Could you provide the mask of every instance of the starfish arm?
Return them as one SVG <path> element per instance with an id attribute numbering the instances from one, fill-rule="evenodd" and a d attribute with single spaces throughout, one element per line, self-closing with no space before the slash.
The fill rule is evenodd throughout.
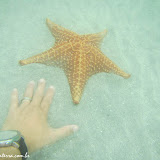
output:
<path id="1" fill-rule="evenodd" d="M 63 42 L 61 41 L 65 41 L 69 42 L 69 39 L 73 38 L 74 36 L 78 36 L 78 34 L 62 27 L 54 23 L 50 20 L 47 18 L 46 21 L 47 25 L 51 32 L 53 36 L 54 36 L 56 40 L 56 44 L 59 43 Z"/>
<path id="2" fill-rule="evenodd" d="M 70 51 L 72 46 L 70 44 L 64 43 L 63 45 L 59 47 L 55 47 L 48 50 L 39 54 L 28 58 L 23 60 L 21 60 L 18 62 L 22 65 L 26 65 L 32 63 L 41 63 L 43 64 L 55 66 L 62 67 L 64 66 L 66 59 L 67 61 L 68 55 L 67 53 L 71 53 L 68 51 Z"/>
<path id="3" fill-rule="evenodd" d="M 77 104 L 78 104 L 81 98 L 85 84 L 89 77 L 87 71 L 87 62 L 86 57 L 81 54 L 79 54 L 75 53 L 76 56 L 74 57 L 73 58 L 69 63 L 68 68 L 64 69 L 65 72 L 68 79 L 68 80 L 70 87 L 72 98 L 74 103 Z"/>
<path id="4" fill-rule="evenodd" d="M 33 63 L 42 63 L 46 61 L 47 60 L 49 60 L 50 55 L 56 52 L 55 51 L 53 48 L 50 49 L 37 55 L 30 57 L 26 59 L 22 60 L 19 61 L 20 65 L 25 65 Z"/>
<path id="5" fill-rule="evenodd" d="M 130 76 L 130 75 L 126 73 L 122 70 L 113 62 L 107 57 L 98 49 L 95 48 L 91 51 L 94 52 L 94 57 L 93 54 L 90 56 L 90 65 L 89 70 L 90 76 L 97 73 L 104 72 L 110 73 L 111 72 L 118 75 L 123 77 L 124 78 L 129 78 Z"/>
<path id="6" fill-rule="evenodd" d="M 101 43 L 103 39 L 107 33 L 107 30 L 105 30 L 103 31 L 98 33 L 92 34 L 83 35 L 88 39 L 88 41 L 92 44 L 94 44 L 92 45 L 96 47 L 99 48 Z"/>

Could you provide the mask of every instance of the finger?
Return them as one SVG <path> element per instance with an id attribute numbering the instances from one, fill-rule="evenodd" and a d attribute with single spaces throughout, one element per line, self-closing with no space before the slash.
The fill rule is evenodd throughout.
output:
<path id="1" fill-rule="evenodd" d="M 52 129 L 51 138 L 51 142 L 49 143 L 54 143 L 56 141 L 66 137 L 74 133 L 79 129 L 77 125 L 67 125 L 69 126 L 65 126 L 61 128 L 54 130 L 56 129 Z"/>
<path id="2" fill-rule="evenodd" d="M 34 81 L 30 81 L 28 85 L 27 86 L 26 90 L 24 94 L 24 97 L 27 97 L 32 99 L 33 94 L 34 90 L 35 82 Z M 24 100 L 23 99 L 21 106 L 22 107 L 23 107 L 29 104 L 30 102 L 30 100 L 26 100 L 28 99 Z"/>
<path id="3" fill-rule="evenodd" d="M 33 102 L 36 106 L 40 104 L 42 100 L 44 93 L 45 84 L 45 80 L 44 79 L 40 79 L 38 85 L 38 86 L 36 90 L 35 95 L 33 97 L 32 104 Z"/>
<path id="4" fill-rule="evenodd" d="M 17 108 L 18 106 L 18 92 L 16 88 L 14 89 L 13 90 L 11 96 L 11 104 L 10 109 L 13 110 Z"/>
<path id="5" fill-rule="evenodd" d="M 52 102 L 53 96 L 55 92 L 55 90 L 53 86 L 50 86 L 47 91 L 46 94 L 43 99 L 41 105 L 42 110 L 44 111 L 45 117 L 47 117 L 48 111 L 50 106 Z"/>

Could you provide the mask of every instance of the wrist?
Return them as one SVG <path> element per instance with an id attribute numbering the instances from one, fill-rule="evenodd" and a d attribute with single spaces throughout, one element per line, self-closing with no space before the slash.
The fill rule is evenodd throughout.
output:
<path id="1" fill-rule="evenodd" d="M 19 157 L 23 159 L 23 160 L 27 158 L 28 156 L 28 152 L 26 144 L 24 140 L 24 139 L 19 131 L 15 130 L 7 130 L 3 131 L 0 131 L 0 152 L 1 156 L 0 157 L 2 156 L 6 158 L 10 158 L 10 160 Z M 19 158 L 17 159 L 19 160 Z"/>

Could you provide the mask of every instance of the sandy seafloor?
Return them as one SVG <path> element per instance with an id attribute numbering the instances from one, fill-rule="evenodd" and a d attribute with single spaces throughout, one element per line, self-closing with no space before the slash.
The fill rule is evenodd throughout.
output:
<path id="1" fill-rule="evenodd" d="M 1 127 L 9 109 L 9 102 L 11 90 L 16 87 L 19 91 L 21 100 L 27 83 L 31 80 L 37 81 L 41 78 L 45 78 L 47 82 L 47 86 L 54 85 L 56 89 L 54 100 L 50 108 L 48 120 L 50 125 L 54 127 L 59 127 L 69 124 L 75 124 L 79 125 L 79 130 L 76 134 L 38 151 L 31 155 L 30 160 L 43 160 L 47 159 L 66 160 L 160 160 L 160 87 L 159 89 L 160 76 L 159 70 L 160 66 L 160 0 L 155 0 L 92 0 L 38 0 L 1 0 L 0 3 L 0 125 Z M 111 74 L 102 73 L 92 76 L 89 80 L 85 88 L 80 104 L 76 106 L 73 104 L 67 79 L 64 73 L 61 69 L 39 64 L 32 64 L 21 67 L 18 63 L 19 60 L 24 59 L 42 52 L 52 47 L 55 41 L 46 25 L 45 20 L 48 16 L 55 23 L 80 34 L 96 33 L 108 28 L 108 33 L 101 46 L 101 50 L 122 69 L 126 72 L 131 74 L 131 78 L 127 79 Z"/>

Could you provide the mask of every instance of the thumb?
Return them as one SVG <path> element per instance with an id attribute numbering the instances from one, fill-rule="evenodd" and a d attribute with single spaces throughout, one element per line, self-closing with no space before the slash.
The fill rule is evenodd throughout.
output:
<path id="1" fill-rule="evenodd" d="M 69 126 L 60 127 L 62 128 L 54 129 L 52 127 L 50 134 L 51 132 L 50 136 L 51 134 L 51 140 L 52 142 L 50 143 L 57 141 L 70 135 L 77 131 L 79 129 L 77 125 L 67 125 Z"/>

